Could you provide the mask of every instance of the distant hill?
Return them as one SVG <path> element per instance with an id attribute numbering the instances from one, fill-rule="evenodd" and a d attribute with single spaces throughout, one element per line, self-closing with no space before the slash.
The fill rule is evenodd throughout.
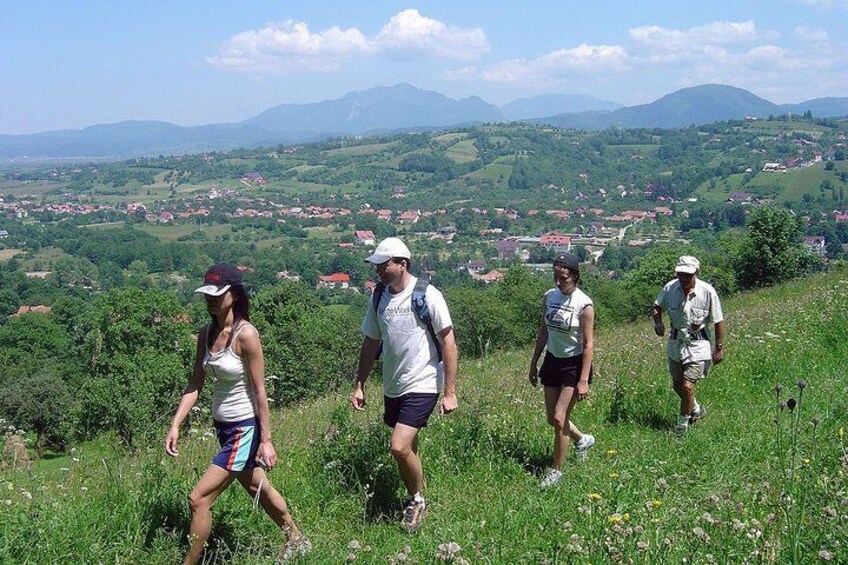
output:
<path id="1" fill-rule="evenodd" d="M 475 96 L 456 100 L 435 92 L 418 89 L 406 83 L 349 93 L 338 99 L 309 104 L 287 104 L 274 107 L 240 123 L 183 127 L 159 121 L 133 121 L 93 126 L 80 130 L 64 130 L 28 135 L 0 135 L 0 159 L 93 158 L 112 159 L 163 154 L 181 154 L 267 145 L 309 142 L 341 135 L 365 135 L 389 132 L 431 131 L 440 128 L 516 120 L 589 130 L 611 127 L 651 127 L 670 128 L 743 118 L 747 115 L 760 117 L 809 111 L 816 117 L 848 116 L 848 98 L 822 98 L 796 104 L 776 105 L 745 90 L 725 85 L 707 85 L 683 89 L 665 96 L 649 104 L 627 107 L 587 96 L 558 94 L 537 96 L 513 101 L 501 109 Z"/>
<path id="2" fill-rule="evenodd" d="M 780 107 L 743 89 L 722 85 L 703 85 L 676 91 L 648 104 L 622 108 L 612 112 L 587 116 L 583 114 L 565 114 L 530 121 L 565 127 L 579 127 L 589 129 L 602 129 L 608 127 L 652 127 L 671 128 L 737 119 L 742 119 L 747 115 L 762 117 L 782 113 Z"/>
<path id="3" fill-rule="evenodd" d="M 284 141 L 280 134 L 266 131 L 258 127 L 240 124 L 220 124 L 191 127 L 184 127 L 161 121 L 127 121 L 118 123 L 92 126 L 79 130 L 63 130 L 27 135 L 0 135 L 0 159 L 28 158 L 33 159 L 64 158 L 119 158 L 165 154 L 181 154 L 208 151 L 220 151 Z"/>
<path id="4" fill-rule="evenodd" d="M 455 100 L 436 92 L 421 90 L 406 83 L 388 87 L 378 87 L 367 90 L 348 93 L 339 99 L 307 104 L 284 104 L 268 110 L 242 123 L 281 133 L 310 131 L 316 134 L 336 135 L 341 134 L 362 134 L 374 131 L 384 131 L 408 128 L 427 128 L 466 124 L 502 121 L 503 117 L 499 109 L 476 96 Z"/>
<path id="5" fill-rule="evenodd" d="M 612 111 L 621 108 L 621 104 L 585 95 L 555 94 L 544 94 L 515 100 L 501 107 L 501 111 L 507 120 L 523 120 L 566 113 L 594 112 L 599 111 Z"/>

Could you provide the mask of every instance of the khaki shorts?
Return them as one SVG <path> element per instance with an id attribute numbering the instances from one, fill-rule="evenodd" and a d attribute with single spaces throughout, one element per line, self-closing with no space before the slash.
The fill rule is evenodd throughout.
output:
<path id="1" fill-rule="evenodd" d="M 701 361 L 686 363 L 669 359 L 669 369 L 673 380 L 678 381 L 685 379 L 691 382 L 696 382 L 708 375 L 711 361 Z"/>

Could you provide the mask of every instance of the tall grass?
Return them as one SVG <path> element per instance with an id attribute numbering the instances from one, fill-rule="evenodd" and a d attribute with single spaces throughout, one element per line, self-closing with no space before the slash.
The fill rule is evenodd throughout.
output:
<path id="1" fill-rule="evenodd" d="M 281 461 L 270 477 L 291 503 L 294 516 L 316 546 L 303 563 L 789 563 L 848 562 L 848 454 L 845 447 L 848 285 L 839 274 L 815 277 L 727 301 L 726 358 L 699 387 L 698 397 L 710 414 L 680 439 L 671 433 L 678 404 L 668 381 L 663 347 L 648 322 L 609 329 L 597 337 L 595 382 L 591 400 L 579 404 L 573 415 L 577 425 L 599 440 L 586 461 L 569 460 L 562 484 L 545 491 L 539 487 L 540 474 L 551 458 L 552 431 L 545 421 L 541 391 L 526 383 L 530 348 L 464 361 L 460 367 L 460 409 L 449 417 L 434 417 L 420 439 L 430 513 L 421 532 L 409 536 L 398 527 L 402 486 L 388 451 L 388 431 L 381 423 L 380 389 L 372 382 L 367 412 L 352 414 L 342 393 L 274 413 L 274 432 Z M 185 551 L 188 520 L 186 497 L 217 447 L 205 423 L 185 434 L 180 459 L 168 459 L 157 444 L 132 454 L 116 454 L 83 446 L 65 460 L 38 462 L 32 472 L 0 473 L 0 563 L 175 563 Z M 279 532 L 261 511 L 253 511 L 248 496 L 234 484 L 216 504 L 208 563 L 270 563 L 282 541 Z"/>

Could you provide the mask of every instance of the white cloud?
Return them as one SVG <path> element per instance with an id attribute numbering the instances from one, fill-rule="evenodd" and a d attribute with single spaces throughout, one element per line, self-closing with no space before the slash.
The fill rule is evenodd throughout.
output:
<path id="1" fill-rule="evenodd" d="M 357 28 L 344 29 L 332 27 L 320 32 L 311 32 L 307 23 L 290 20 L 282 23 L 272 23 L 261 29 L 244 31 L 226 40 L 220 47 L 217 55 L 206 59 L 208 64 L 220 68 L 251 71 L 288 71 L 297 70 L 330 71 L 338 69 L 344 61 L 357 56 L 372 56 L 378 54 L 389 56 L 402 56 L 410 53 L 448 59 L 474 59 L 490 49 L 484 33 L 480 28 L 460 28 L 449 26 L 440 21 L 422 16 L 417 10 L 405 10 L 393 16 L 376 36 L 369 38 Z"/>
<path id="2" fill-rule="evenodd" d="M 657 51 L 694 52 L 703 50 L 705 46 L 745 43 L 759 39 L 764 35 L 757 31 L 754 22 L 749 20 L 744 22 L 713 22 L 705 25 L 684 30 L 671 29 L 658 26 L 647 26 L 631 29 L 628 34 L 636 43 L 646 48 Z"/>
<path id="3" fill-rule="evenodd" d="M 804 26 L 797 26 L 794 31 L 796 37 L 801 40 L 812 42 L 826 42 L 829 38 L 828 32 L 825 30 Z"/>
<path id="4" fill-rule="evenodd" d="M 242 32 L 225 41 L 216 57 L 207 58 L 207 62 L 216 67 L 240 70 L 267 71 L 278 71 L 307 69 L 324 71 L 337 69 L 342 61 L 351 56 L 369 52 L 372 48 L 364 35 L 355 28 L 345 30 L 335 27 L 316 33 L 311 33 L 306 23 L 290 21 L 271 24 L 259 30 Z"/>
<path id="5" fill-rule="evenodd" d="M 560 80 L 569 76 L 609 70 L 620 70 L 626 68 L 628 59 L 627 51 L 619 46 L 582 44 L 572 48 L 560 49 L 531 60 L 515 59 L 501 62 L 490 67 L 481 72 L 482 77 L 489 82 L 516 82 L 526 80 L 541 83 Z"/>
<path id="6" fill-rule="evenodd" d="M 449 26 L 440 21 L 423 16 L 416 9 L 408 9 L 397 14 L 390 19 L 375 38 L 375 44 L 380 51 L 396 54 L 414 52 L 433 55 L 442 58 L 469 60 L 477 59 L 490 49 L 484 31 L 479 28 L 461 28 Z"/>

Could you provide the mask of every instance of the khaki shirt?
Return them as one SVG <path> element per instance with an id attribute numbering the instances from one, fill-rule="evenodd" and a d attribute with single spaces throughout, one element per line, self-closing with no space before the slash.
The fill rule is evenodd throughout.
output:
<path id="1" fill-rule="evenodd" d="M 699 332 L 710 325 L 723 321 L 723 314 L 718 296 L 714 288 L 709 284 L 696 278 L 695 285 L 689 294 L 685 296 L 680 282 L 676 279 L 668 282 L 659 293 L 654 303 L 669 315 L 671 327 L 667 348 L 667 354 L 670 359 L 685 363 L 711 360 L 712 355 L 710 340 L 699 339 Z M 677 333 L 676 339 L 670 338 Z"/>

